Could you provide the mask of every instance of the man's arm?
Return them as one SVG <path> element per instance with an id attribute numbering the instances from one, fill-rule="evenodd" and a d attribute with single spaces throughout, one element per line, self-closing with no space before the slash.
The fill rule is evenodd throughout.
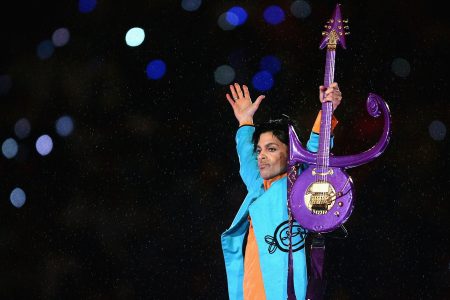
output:
<path id="1" fill-rule="evenodd" d="M 249 191 L 254 188 L 260 188 L 259 179 L 262 183 L 258 168 L 256 156 L 253 147 L 252 139 L 255 129 L 253 125 L 253 117 L 260 104 L 265 97 L 264 95 L 259 96 L 254 102 L 252 102 L 248 88 L 246 85 L 241 86 L 236 83 L 234 85 L 230 85 L 230 91 L 231 95 L 227 93 L 226 97 L 232 108 L 235 116 L 239 124 L 239 128 L 236 134 L 236 143 L 240 166 L 240 175 L 246 186 Z"/>
<path id="2" fill-rule="evenodd" d="M 254 151 L 254 146 L 252 142 L 252 137 L 255 130 L 254 126 L 250 125 L 244 125 L 239 128 L 236 134 L 236 144 L 237 152 L 239 160 L 240 168 L 240 175 L 243 181 L 246 186 L 248 191 L 254 188 L 260 188 L 261 182 L 262 182 L 259 171 L 257 161 L 256 154 Z"/>

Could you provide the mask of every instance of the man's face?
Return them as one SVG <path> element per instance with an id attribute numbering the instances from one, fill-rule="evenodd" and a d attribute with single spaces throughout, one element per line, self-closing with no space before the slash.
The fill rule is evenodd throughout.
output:
<path id="1" fill-rule="evenodd" d="M 266 180 L 271 179 L 285 172 L 287 167 L 287 158 L 288 152 L 287 145 L 282 142 L 271 132 L 265 132 L 260 135 L 256 150 L 258 161 L 258 165 L 260 173 L 262 178 Z"/>

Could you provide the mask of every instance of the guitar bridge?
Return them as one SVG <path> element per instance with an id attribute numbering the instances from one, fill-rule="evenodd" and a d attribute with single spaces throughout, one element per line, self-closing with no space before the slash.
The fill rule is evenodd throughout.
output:
<path id="1" fill-rule="evenodd" d="M 334 187 L 330 183 L 326 182 L 315 182 L 309 186 L 305 194 L 304 200 L 306 205 L 310 211 L 314 214 L 322 215 L 327 213 L 333 206 L 335 202 L 336 198 L 336 193 Z"/>

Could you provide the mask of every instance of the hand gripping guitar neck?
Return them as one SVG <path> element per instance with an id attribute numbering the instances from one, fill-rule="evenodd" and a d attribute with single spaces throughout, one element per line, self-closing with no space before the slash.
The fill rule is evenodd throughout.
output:
<path id="1" fill-rule="evenodd" d="M 367 110 L 371 116 L 376 117 L 383 115 L 384 121 L 384 126 L 381 138 L 371 149 L 358 154 L 343 156 L 330 156 L 331 121 L 333 112 L 332 103 L 327 101 L 322 104 L 322 112 L 319 143 L 319 149 L 317 153 L 313 153 L 303 148 L 292 126 L 289 127 L 290 149 L 288 168 L 288 196 L 290 209 L 294 218 L 301 226 L 310 231 L 320 233 L 331 232 L 347 221 L 353 209 L 353 200 L 354 188 L 351 178 L 346 174 L 345 169 L 355 167 L 366 163 L 374 159 L 383 153 L 388 144 L 391 132 L 391 123 L 390 112 L 387 104 L 380 96 L 370 93 L 367 99 Z M 336 49 L 338 44 L 346 48 L 345 38 L 348 21 L 342 19 L 340 7 L 338 3 L 331 19 L 327 23 L 320 49 L 327 47 L 324 82 L 324 86 L 328 87 L 334 80 L 335 60 Z M 296 168 L 300 164 L 308 164 L 308 168 L 297 177 Z"/>

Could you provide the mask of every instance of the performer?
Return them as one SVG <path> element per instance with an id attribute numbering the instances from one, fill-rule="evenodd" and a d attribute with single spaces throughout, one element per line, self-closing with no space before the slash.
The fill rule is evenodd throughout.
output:
<path id="1" fill-rule="evenodd" d="M 247 86 L 236 83 L 230 86 L 231 95 L 227 93 L 226 97 L 232 108 L 239 125 L 236 136 L 237 150 L 240 166 L 240 175 L 247 188 L 248 193 L 230 227 L 222 234 L 221 239 L 227 275 L 229 299 L 233 300 L 238 299 L 255 300 L 278 300 L 287 298 L 288 261 L 289 247 L 289 228 L 287 202 L 287 167 L 289 148 L 288 124 L 292 123 L 287 118 L 274 120 L 255 126 L 253 122 L 253 117 L 265 96 L 261 94 L 253 103 Z M 294 222 L 292 229 L 292 240 L 294 288 L 297 299 L 305 299 L 307 283 L 307 271 L 304 245 L 306 231 Z M 332 101 L 334 111 L 339 105 L 342 99 L 337 82 L 332 84 L 327 88 L 319 86 L 319 98 L 321 102 Z M 321 116 L 319 112 L 307 145 L 308 151 L 317 152 L 318 148 Z M 332 130 L 338 121 L 333 116 Z M 330 146 L 334 140 L 332 136 Z"/>

